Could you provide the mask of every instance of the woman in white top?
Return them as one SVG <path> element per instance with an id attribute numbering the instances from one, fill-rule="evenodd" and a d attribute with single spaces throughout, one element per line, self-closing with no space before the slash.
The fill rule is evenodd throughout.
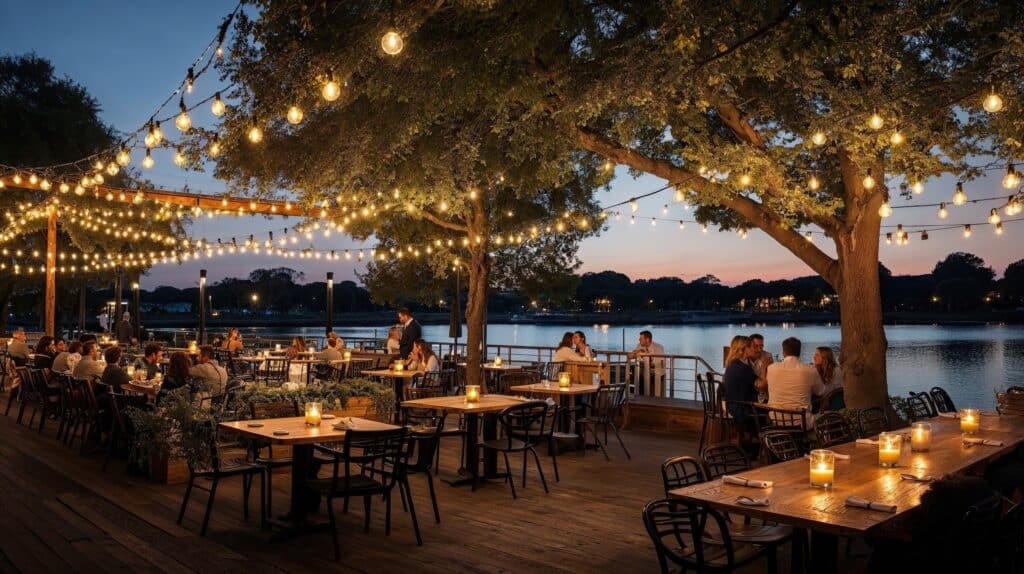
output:
<path id="1" fill-rule="evenodd" d="M 573 335 L 573 344 L 576 352 L 585 359 L 589 361 L 595 360 L 591 347 L 587 343 L 585 334 L 581 331 L 575 331 Z"/>
<path id="2" fill-rule="evenodd" d="M 843 386 L 843 373 L 835 358 L 833 350 L 829 347 L 818 347 L 813 357 L 813 364 L 817 371 L 824 385 L 824 394 Z"/>
<path id="3" fill-rule="evenodd" d="M 574 336 L 572 332 L 565 332 L 561 341 L 559 344 L 551 361 L 556 363 L 575 362 L 583 362 L 587 360 L 577 353 L 573 348 Z"/>
<path id="4" fill-rule="evenodd" d="M 440 371 L 440 367 L 439 362 L 429 343 L 422 339 L 416 339 L 413 344 L 413 349 L 410 358 L 411 362 L 410 367 L 415 370 L 422 372 L 436 372 Z"/>
<path id="5" fill-rule="evenodd" d="M 401 327 L 393 326 L 388 330 L 388 338 L 386 342 L 386 349 L 388 354 L 396 354 L 400 352 Z"/>

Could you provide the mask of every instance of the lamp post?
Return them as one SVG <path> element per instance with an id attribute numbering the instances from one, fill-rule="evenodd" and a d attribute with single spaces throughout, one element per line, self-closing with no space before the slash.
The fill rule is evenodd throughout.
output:
<path id="1" fill-rule="evenodd" d="M 328 334 L 332 331 L 333 325 L 333 298 L 334 276 L 334 272 L 327 272 L 327 283 L 326 306 L 326 333 Z"/>
<path id="2" fill-rule="evenodd" d="M 141 344 L 142 341 L 141 332 L 140 295 L 140 284 L 136 281 L 131 284 L 133 295 L 133 309 L 132 313 L 135 318 L 135 328 L 134 328 L 136 340 Z"/>
<path id="3" fill-rule="evenodd" d="M 197 338 L 200 345 L 205 344 L 206 311 L 205 307 L 206 299 L 205 295 L 206 277 L 207 272 L 204 268 L 200 270 L 199 287 L 199 329 Z"/>
<path id="4" fill-rule="evenodd" d="M 109 325 L 116 325 L 116 324 L 120 317 L 122 312 L 121 306 L 122 302 L 122 280 L 120 267 L 117 267 L 116 272 L 114 286 L 114 307 L 113 312 L 108 320 Z"/>
<path id="5" fill-rule="evenodd" d="M 259 310 L 258 304 L 259 298 L 258 294 L 256 293 L 251 294 L 251 298 L 253 305 L 253 309 L 255 314 L 258 314 Z"/>

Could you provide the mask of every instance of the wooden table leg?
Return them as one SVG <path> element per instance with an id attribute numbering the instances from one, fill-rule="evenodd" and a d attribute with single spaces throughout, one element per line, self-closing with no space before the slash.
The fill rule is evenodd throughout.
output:
<path id="1" fill-rule="evenodd" d="M 811 530 L 810 567 L 808 571 L 818 573 L 830 573 L 837 572 L 838 550 L 838 538 L 835 534 L 824 533 L 817 530 Z"/>

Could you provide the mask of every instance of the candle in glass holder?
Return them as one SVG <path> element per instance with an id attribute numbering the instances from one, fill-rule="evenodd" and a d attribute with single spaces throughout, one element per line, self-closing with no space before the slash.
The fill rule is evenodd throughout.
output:
<path id="1" fill-rule="evenodd" d="M 896 467 L 899 463 L 902 440 L 902 435 L 898 433 L 883 432 L 878 436 L 879 445 L 878 456 L 879 466 L 884 467 Z"/>
<path id="2" fill-rule="evenodd" d="M 396 361 L 394 365 L 394 371 L 396 372 L 400 372 L 404 371 L 405 366 L 403 362 L 401 361 Z"/>
<path id="3" fill-rule="evenodd" d="M 960 410 L 959 416 L 960 420 L 960 427 L 963 434 L 974 434 L 978 432 L 980 427 L 980 421 L 978 409 L 966 408 Z"/>
<path id="4" fill-rule="evenodd" d="M 131 379 L 134 379 L 135 373 L 135 367 L 131 365 L 130 365 L 126 367 L 126 372 L 127 376 Z"/>
<path id="5" fill-rule="evenodd" d="M 190 341 L 188 347 L 188 349 L 191 354 L 195 354 L 197 351 L 197 345 L 196 341 Z"/>
<path id="6" fill-rule="evenodd" d="M 570 374 L 567 372 L 559 372 L 559 388 L 568 388 L 571 383 Z"/>
<path id="7" fill-rule="evenodd" d="M 821 488 L 831 488 L 834 482 L 835 462 L 835 456 L 833 452 L 829 450 L 812 450 L 810 454 L 809 475 L 811 486 Z"/>
<path id="8" fill-rule="evenodd" d="M 275 350 L 279 352 L 280 350 L 281 352 L 281 344 L 276 344 L 275 346 Z"/>
<path id="9" fill-rule="evenodd" d="M 912 452 L 928 452 L 930 447 L 931 424 L 924 422 L 914 422 L 911 428 L 911 440 Z"/>
<path id="10" fill-rule="evenodd" d="M 480 385 L 466 385 L 466 403 L 469 404 L 478 402 L 480 397 Z"/>
<path id="11" fill-rule="evenodd" d="M 500 367 L 502 365 L 502 361 L 501 357 L 496 355 L 494 359 L 493 365 L 496 367 Z"/>
<path id="12" fill-rule="evenodd" d="M 322 405 L 318 402 L 307 402 L 305 405 L 305 424 L 312 427 L 319 426 L 322 420 Z"/>
<path id="13" fill-rule="evenodd" d="M 350 360 L 352 355 L 351 356 L 351 351 L 345 351 L 343 355 L 344 360 Z"/>

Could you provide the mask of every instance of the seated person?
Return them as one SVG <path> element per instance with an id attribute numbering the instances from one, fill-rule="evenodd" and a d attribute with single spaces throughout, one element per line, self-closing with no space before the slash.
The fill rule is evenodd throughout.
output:
<path id="1" fill-rule="evenodd" d="M 18 328 L 13 332 L 11 340 L 8 343 L 7 350 L 9 358 L 18 366 L 25 366 L 31 353 L 31 350 L 26 343 L 26 335 L 24 329 Z"/>
<path id="2" fill-rule="evenodd" d="M 810 413 L 812 409 L 812 397 L 823 395 L 824 385 L 816 370 L 813 366 L 800 362 L 801 344 L 799 339 L 791 337 L 784 340 L 782 344 L 783 360 L 768 366 L 767 371 L 767 378 L 768 402 L 769 406 L 793 410 L 804 409 Z"/>
<path id="3" fill-rule="evenodd" d="M 73 377 L 76 379 L 90 381 L 101 378 L 106 366 L 99 361 L 100 356 L 99 345 L 93 340 L 83 344 L 82 357 L 73 368 Z"/>
<path id="4" fill-rule="evenodd" d="M 57 354 L 53 361 L 52 368 L 52 372 L 63 373 L 71 373 L 82 356 L 81 354 L 83 346 L 81 342 L 76 340 L 69 343 L 66 350 Z"/>
<path id="5" fill-rule="evenodd" d="M 416 339 L 413 344 L 413 349 L 410 355 L 410 369 L 423 372 L 440 372 L 440 366 L 436 355 L 429 344 L 423 339 Z"/>
<path id="6" fill-rule="evenodd" d="M 286 358 L 292 359 L 301 358 L 301 355 L 307 351 L 307 347 L 304 338 L 300 336 L 293 337 L 291 345 L 285 349 Z"/>
<path id="7" fill-rule="evenodd" d="M 136 364 L 136 369 L 145 369 L 145 380 L 152 380 L 160 370 L 160 363 L 162 356 L 162 346 L 158 343 L 147 343 L 143 350 L 144 355 Z"/>
<path id="8" fill-rule="evenodd" d="M 119 365 L 122 355 L 122 351 L 120 347 L 115 345 L 110 347 L 104 351 L 104 357 L 106 364 L 101 376 L 101 382 L 109 386 L 112 390 L 120 391 L 123 385 L 130 382 L 130 378 L 125 370 Z"/>
<path id="9" fill-rule="evenodd" d="M 228 375 L 226 370 L 214 358 L 215 354 L 212 346 L 205 345 L 200 348 L 200 352 L 197 358 L 197 364 L 189 369 L 189 375 L 198 379 L 203 388 L 211 394 L 220 394 L 224 389 L 228 380 Z"/>
<path id="10" fill-rule="evenodd" d="M 170 392 L 183 387 L 191 387 L 191 379 L 190 370 L 192 367 L 192 361 L 189 355 L 184 352 L 179 351 L 172 354 L 170 357 L 166 376 L 164 376 L 160 389 L 156 397 L 157 406 Z"/>
<path id="11" fill-rule="evenodd" d="M 335 341 L 335 347 L 338 349 L 342 349 L 346 346 L 344 340 L 339 337 L 336 332 L 332 331 L 327 334 L 327 342 Z"/>
<path id="12" fill-rule="evenodd" d="M 328 338 L 326 342 L 326 346 L 324 350 L 318 353 L 317 358 L 322 361 L 326 362 L 342 360 L 344 359 L 344 354 L 341 350 L 340 339 L 332 338 Z"/>
<path id="13" fill-rule="evenodd" d="M 393 326 L 389 328 L 387 341 L 385 347 L 388 354 L 398 354 L 400 351 L 401 327 L 397 326 Z"/>
<path id="14" fill-rule="evenodd" d="M 759 385 L 764 386 L 759 381 L 757 374 L 749 362 L 756 352 L 747 336 L 736 336 L 732 339 L 726 359 L 726 368 L 722 382 L 723 392 L 729 414 L 732 418 L 738 430 L 753 433 L 757 427 L 752 416 L 753 408 L 748 403 L 753 403 L 757 401 Z"/>
<path id="15" fill-rule="evenodd" d="M 239 332 L 237 328 L 231 328 L 225 340 L 221 343 L 221 349 L 227 351 L 233 355 L 240 353 L 243 348 L 243 344 Z"/>
<path id="16" fill-rule="evenodd" d="M 843 386 L 843 373 L 835 358 L 833 350 L 829 347 L 818 347 L 813 358 L 813 364 L 824 386 L 824 395 Z"/>
<path id="17" fill-rule="evenodd" d="M 579 354 L 574 348 L 574 336 L 572 332 L 565 332 L 551 360 L 553 362 L 559 363 L 576 362 L 583 362 L 587 361 L 586 357 Z"/>
<path id="18" fill-rule="evenodd" d="M 33 365 L 37 368 L 42 369 L 49 375 L 55 355 L 54 339 L 51 336 L 45 335 L 40 338 L 35 347 L 33 359 Z"/>

